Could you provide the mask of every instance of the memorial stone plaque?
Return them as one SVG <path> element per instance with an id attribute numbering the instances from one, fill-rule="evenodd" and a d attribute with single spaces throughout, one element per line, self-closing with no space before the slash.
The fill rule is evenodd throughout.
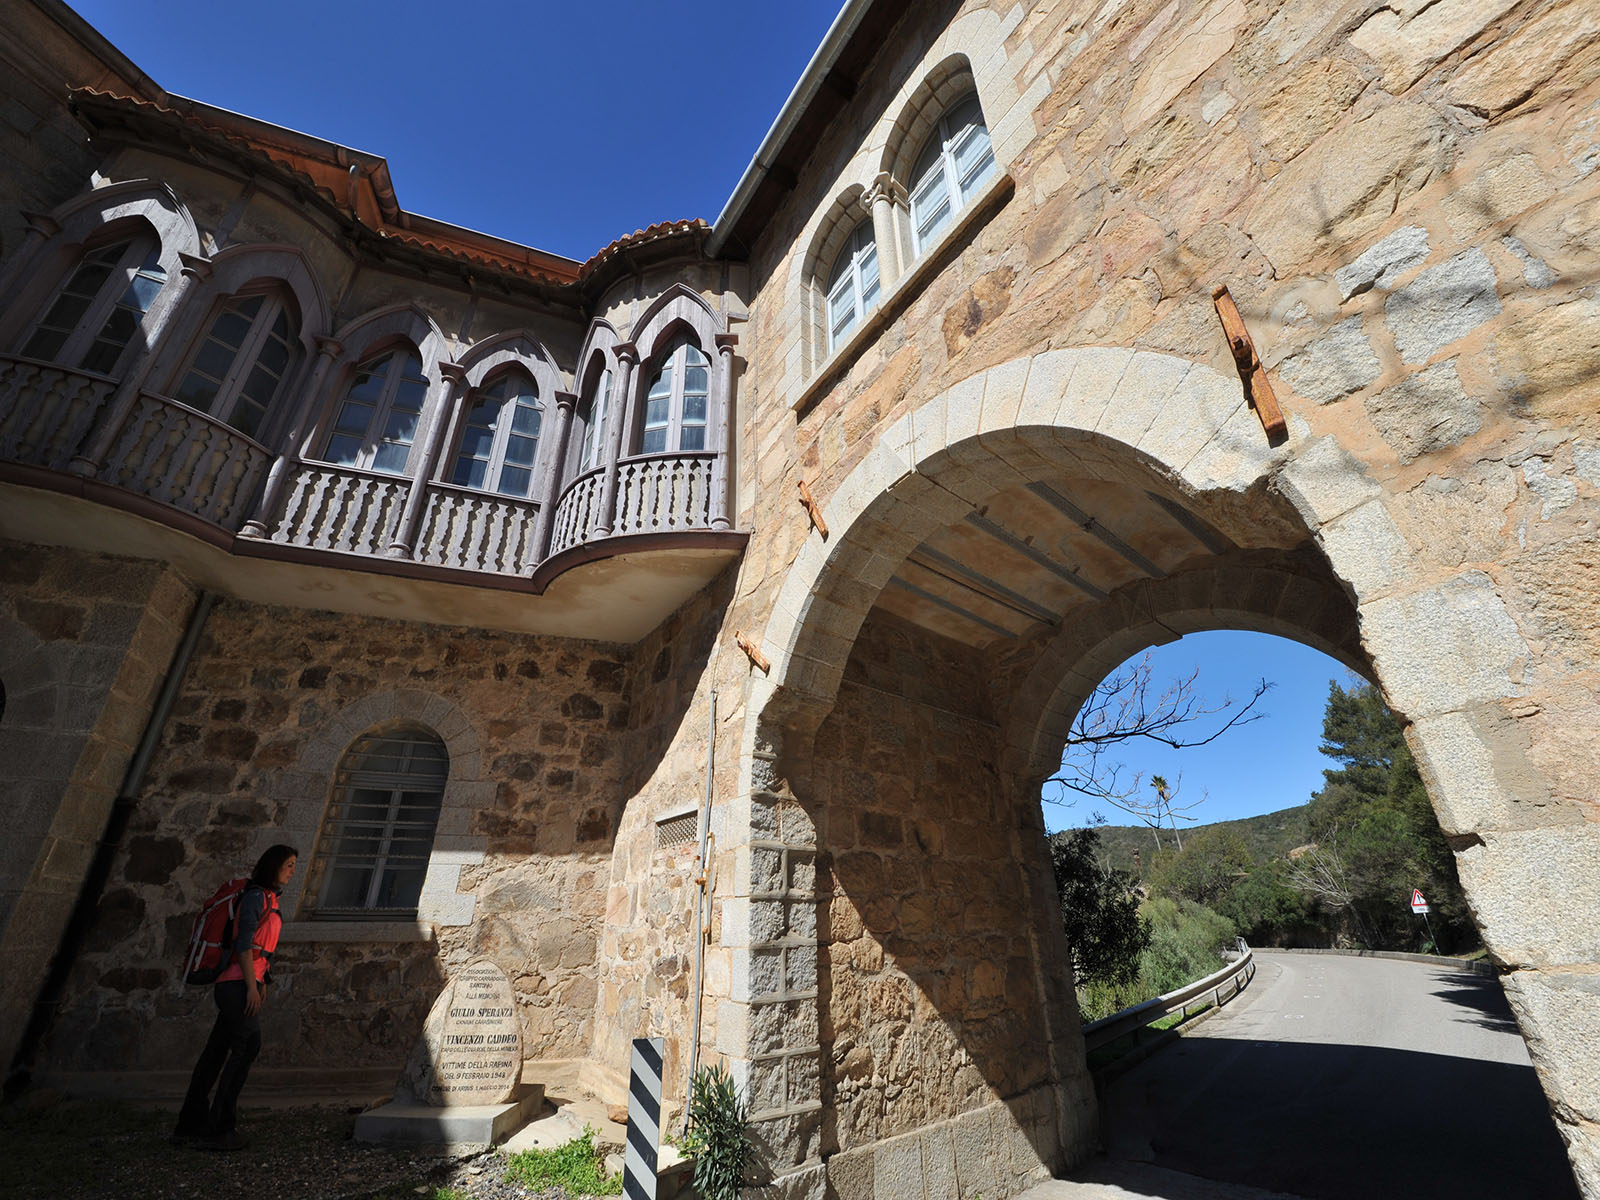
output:
<path id="1" fill-rule="evenodd" d="M 444 989 L 429 1013 L 423 1034 L 399 1083 L 400 1097 L 438 1106 L 501 1104 L 513 1100 L 520 1082 L 522 1062 L 522 1036 L 512 986 L 505 972 L 491 960 L 479 959 L 465 966 Z"/>

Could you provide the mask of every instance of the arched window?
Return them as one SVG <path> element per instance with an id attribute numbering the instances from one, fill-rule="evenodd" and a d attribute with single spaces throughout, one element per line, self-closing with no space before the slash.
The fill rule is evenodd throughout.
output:
<path id="1" fill-rule="evenodd" d="M 654 453 L 668 451 L 699 451 L 705 449 L 709 388 L 710 363 L 702 351 L 687 335 L 682 335 L 665 352 L 648 384 L 639 444 L 639 453 Z"/>
<path id="2" fill-rule="evenodd" d="M 613 376 L 611 369 L 604 369 L 601 374 L 592 396 L 585 402 L 582 412 L 583 429 L 579 461 L 577 470 L 580 474 L 601 465 L 604 455 L 604 429 L 609 411 Z"/>
<path id="3" fill-rule="evenodd" d="M 316 849 L 316 917 L 340 919 L 414 916 L 427 868 L 448 775 L 448 752 L 439 738 L 424 732 L 371 733 L 356 739 L 337 768 L 333 794 Z"/>
<path id="4" fill-rule="evenodd" d="M 915 251 L 918 255 L 993 172 L 994 162 L 989 136 L 976 93 L 971 94 L 950 107 L 943 115 L 919 155 L 910 179 L 911 214 Z"/>
<path id="5" fill-rule="evenodd" d="M 22 348 L 22 355 L 104 375 L 115 372 L 148 311 L 167 280 L 166 270 L 159 263 L 160 248 L 153 233 L 142 233 L 89 250 L 33 330 Z"/>
<path id="6" fill-rule="evenodd" d="M 345 391 L 328 442 L 325 457 L 331 463 L 397 474 L 404 472 L 429 386 L 417 351 L 406 346 L 361 362 Z"/>
<path id="7" fill-rule="evenodd" d="M 879 267 L 872 223 L 869 219 L 857 225 L 835 262 L 829 278 L 827 291 L 828 347 L 830 351 L 837 346 L 845 334 L 875 306 L 879 293 Z"/>
<path id="8" fill-rule="evenodd" d="M 532 380 L 517 372 L 508 372 L 476 394 L 471 408 L 464 417 L 458 454 L 450 481 L 454 484 L 523 498 L 530 496 L 542 419 L 536 386 Z"/>
<path id="9" fill-rule="evenodd" d="M 259 293 L 230 298 L 223 304 L 183 370 L 174 398 L 190 407 L 211 414 L 249 436 L 256 438 L 287 374 L 294 350 L 294 325 L 284 301 L 276 295 Z"/>

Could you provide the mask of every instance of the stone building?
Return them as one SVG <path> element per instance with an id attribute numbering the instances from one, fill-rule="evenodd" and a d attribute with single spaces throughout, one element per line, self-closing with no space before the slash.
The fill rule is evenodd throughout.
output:
<path id="1" fill-rule="evenodd" d="M 263 1067 L 396 1070 L 445 974 L 478 954 L 508 969 L 532 1058 L 577 1060 L 596 1091 L 618 1094 L 628 1037 L 661 1033 L 677 1095 L 691 1054 L 725 1059 L 749 1091 L 777 1197 L 1009 1195 L 1093 1150 L 1095 1111 L 1036 802 L 1076 707 L 1105 671 L 1138 648 L 1206 628 L 1267 630 L 1320 647 L 1376 681 L 1401 716 L 1585 1194 L 1600 1197 L 1600 808 L 1596 372 L 1600 367 L 1600 16 L 1583 0 L 1380 5 L 1376 0 L 849 1 L 717 221 L 652 224 L 579 263 L 406 212 L 379 158 L 167 94 L 56 0 L 28 0 L 0 12 L 0 739 L 8 835 L 0 862 L 0 1052 L 53 1074 L 167 1069 L 191 1050 L 203 998 L 173 987 L 189 915 L 225 871 L 283 838 L 302 846 Z M 1212 290 L 1230 288 L 1287 421 L 1271 438 L 1218 320 Z M 711 834 L 703 944 L 697 940 L 698 833 Z"/>

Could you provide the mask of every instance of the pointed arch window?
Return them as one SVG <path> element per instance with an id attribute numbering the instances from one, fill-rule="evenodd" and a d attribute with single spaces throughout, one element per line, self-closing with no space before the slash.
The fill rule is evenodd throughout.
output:
<path id="1" fill-rule="evenodd" d="M 868 219 L 858 224 L 833 265 L 827 290 L 828 347 L 831 352 L 843 339 L 844 335 L 861 320 L 876 305 L 880 289 L 879 266 L 872 222 Z"/>
<path id="2" fill-rule="evenodd" d="M 508 372 L 475 395 L 472 406 L 464 417 L 459 448 L 451 478 L 453 484 L 526 498 L 531 492 L 542 420 L 542 411 L 535 382 L 518 372 Z"/>
<path id="3" fill-rule="evenodd" d="M 699 347 L 686 335 L 682 335 L 666 351 L 648 382 L 639 445 L 639 453 L 654 453 L 670 451 L 700 451 L 705 449 L 709 390 L 710 362 Z"/>
<path id="4" fill-rule="evenodd" d="M 910 205 L 915 251 L 919 255 L 958 210 L 966 204 L 995 169 L 990 139 L 977 95 L 970 94 L 946 110 L 917 158 L 910 185 Z"/>
<path id="5" fill-rule="evenodd" d="M 21 355 L 101 374 L 114 374 L 168 276 L 159 261 L 160 248 L 152 232 L 109 243 L 88 251 L 29 335 Z"/>
<path id="6" fill-rule="evenodd" d="M 583 426 L 578 473 L 584 473 L 600 465 L 604 454 L 604 430 L 610 406 L 613 375 L 608 367 L 602 371 L 593 394 L 586 403 L 583 412 Z"/>
<path id="7" fill-rule="evenodd" d="M 218 311 L 182 373 L 174 398 L 190 407 L 210 414 L 250 437 L 258 436 L 286 378 L 294 353 L 295 325 L 281 296 L 259 293 L 229 298 Z"/>
<path id="8" fill-rule="evenodd" d="M 417 351 L 403 346 L 362 362 L 344 391 L 324 457 L 328 462 L 396 474 L 404 473 L 429 386 Z"/>
<path id="9" fill-rule="evenodd" d="M 317 845 L 316 917 L 327 919 L 384 918 L 415 914 L 435 836 L 449 770 L 448 750 L 436 736 L 425 732 L 373 733 L 360 736 L 346 753 L 335 774 L 333 794 Z"/>

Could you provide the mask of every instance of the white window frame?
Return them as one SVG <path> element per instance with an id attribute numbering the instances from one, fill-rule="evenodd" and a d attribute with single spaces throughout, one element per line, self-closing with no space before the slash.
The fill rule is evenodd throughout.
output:
<path id="1" fill-rule="evenodd" d="M 915 254 L 920 256 L 995 171 L 994 152 L 977 92 L 970 92 L 947 108 L 915 158 L 910 185 L 910 219 Z M 963 177 L 957 157 L 981 138 L 983 146 Z M 955 121 L 970 104 L 971 110 L 959 124 Z"/>
<path id="2" fill-rule="evenodd" d="M 640 403 L 636 454 L 668 453 L 698 453 L 706 450 L 709 430 L 712 382 L 712 361 L 690 333 L 682 333 L 656 361 L 655 368 L 646 378 Z M 704 366 L 706 383 L 704 416 L 695 421 L 684 417 L 687 369 Z M 649 422 L 649 406 L 652 398 L 667 400 L 666 418 L 658 422 Z M 699 430 L 702 446 L 685 449 L 683 443 L 685 430 Z M 655 431 L 662 431 L 664 445 L 658 449 L 644 449 L 648 437 Z M 664 385 L 666 394 L 651 395 Z M 691 352 L 700 359 L 692 362 Z M 689 395 L 700 395 L 697 390 Z"/>
<path id="3" fill-rule="evenodd" d="M 577 474 L 582 474 L 603 464 L 605 451 L 604 436 L 606 421 L 611 405 L 611 395 L 613 384 L 613 371 L 609 368 L 604 368 L 588 403 Z"/>
<path id="4" fill-rule="evenodd" d="M 240 292 L 218 303 L 181 368 L 175 375 L 171 398 L 208 414 L 259 441 L 272 410 L 295 366 L 297 346 L 292 312 L 281 295 L 274 292 Z M 230 365 L 219 380 L 198 369 L 197 363 L 223 317 L 258 298 L 262 303 L 253 316 L 248 317 L 249 327 L 239 346 L 233 350 Z M 253 426 L 239 419 L 243 412 L 259 406 L 242 391 L 259 364 L 260 355 L 280 320 L 284 321 L 285 364 L 277 376 L 270 396 L 259 407 L 259 415 Z M 193 375 L 214 385 L 210 399 L 202 406 L 185 397 L 183 389 Z"/>
<path id="5" fill-rule="evenodd" d="M 364 733 L 346 750 L 335 773 L 334 788 L 315 849 L 316 902 L 311 915 L 318 920 L 392 920 L 415 918 L 437 835 L 437 827 L 449 778 L 449 754 L 440 738 L 430 733 L 412 730 Z M 370 868 L 360 904 L 336 906 L 328 902 L 340 872 Z M 397 868 L 416 874 L 415 896 L 409 890 L 383 904 L 385 873 Z M 376 844 L 371 852 L 341 852 L 340 842 L 355 838 Z M 364 804 L 357 805 L 356 791 L 366 793 Z M 400 769 L 381 770 L 372 760 Z M 399 849 L 408 835 L 412 847 Z M 424 796 L 421 803 L 407 797 Z M 387 802 L 376 799 L 387 792 Z"/>
<path id="6" fill-rule="evenodd" d="M 109 238 L 84 250 L 29 327 L 21 343 L 22 356 L 39 358 L 31 344 L 47 328 L 64 334 L 62 343 L 44 359 L 63 367 L 114 377 L 127 362 L 129 352 L 168 279 L 167 271 L 159 266 L 160 242 L 153 232 L 139 229 L 123 237 Z M 124 247 L 71 329 L 47 323 L 91 260 L 120 245 Z M 102 339 L 113 316 L 119 308 L 135 312 L 134 325 L 109 365 L 98 371 L 83 364 Z M 155 286 L 141 308 L 137 298 L 133 304 L 124 303 L 131 294 L 137 296 L 135 281 L 140 279 Z"/>
<path id="7" fill-rule="evenodd" d="M 323 446 L 323 462 L 404 477 L 411 462 L 410 454 L 427 410 L 429 386 L 420 352 L 407 342 L 368 355 L 355 365 L 342 387 Z M 374 410 L 363 431 L 342 430 L 339 425 L 340 418 L 351 399 L 351 391 L 363 375 L 376 375 L 380 364 L 386 361 L 383 385 L 370 406 Z M 401 386 L 406 379 L 424 384 L 410 439 L 402 441 L 384 436 Z M 333 443 L 341 437 L 360 438 L 354 461 L 341 461 L 333 457 Z M 377 462 L 382 446 L 405 445 L 405 458 L 398 467 L 378 467 Z M 408 376 L 405 369 L 408 362 L 416 363 L 416 375 Z M 362 407 L 368 406 L 366 401 L 356 401 Z"/>
<path id="8" fill-rule="evenodd" d="M 832 266 L 824 299 L 824 319 L 828 332 L 827 345 L 830 353 L 842 342 L 847 334 L 877 305 L 881 284 L 873 221 L 868 217 L 855 227 Z"/>
<path id="9" fill-rule="evenodd" d="M 451 484 L 524 500 L 535 498 L 534 485 L 539 475 L 544 409 L 536 381 L 521 371 L 507 370 L 470 394 L 462 414 L 450 479 Z M 466 454 L 465 445 L 469 430 L 475 426 L 491 433 L 488 457 Z M 534 441 L 533 457 L 529 463 L 508 463 L 506 459 L 513 436 Z M 458 478 L 465 464 L 479 461 L 486 462 L 484 482 L 477 485 L 461 482 Z M 527 490 L 506 492 L 503 487 L 507 469 L 527 470 L 529 474 Z M 535 413 L 535 427 L 532 435 L 514 430 L 516 410 L 525 406 Z M 491 402 L 499 402 L 491 421 L 486 425 L 472 421 L 476 409 Z"/>

